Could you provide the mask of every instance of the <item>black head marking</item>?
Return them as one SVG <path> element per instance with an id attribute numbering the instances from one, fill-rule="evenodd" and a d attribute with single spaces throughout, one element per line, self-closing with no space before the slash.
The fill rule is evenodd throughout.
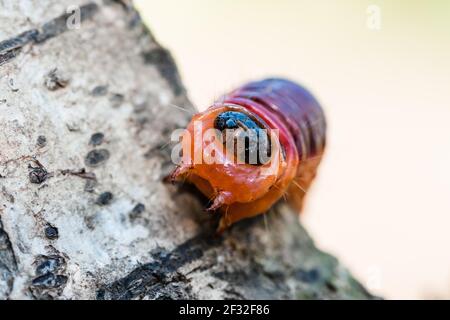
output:
<path id="1" fill-rule="evenodd" d="M 271 146 L 269 137 L 265 127 L 250 116 L 242 112 L 234 111 L 227 111 L 218 115 L 214 123 L 214 128 L 222 132 L 226 130 L 236 130 L 232 135 L 223 139 L 224 143 L 230 138 L 235 140 L 233 145 L 235 154 L 241 159 L 245 159 L 246 164 L 262 165 L 270 159 L 271 153 Z M 243 149 L 239 151 L 239 142 L 236 141 L 242 138 L 241 143 L 243 142 Z"/>

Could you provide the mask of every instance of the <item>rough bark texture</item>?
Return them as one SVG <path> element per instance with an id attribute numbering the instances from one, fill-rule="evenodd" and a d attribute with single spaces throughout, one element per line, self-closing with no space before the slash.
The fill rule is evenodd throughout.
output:
<path id="1" fill-rule="evenodd" d="M 137 13 L 126 2 L 114 1 L 48 0 L 32 1 L 2 0 L 0 6 L 0 66 L 0 298 L 80 299 L 247 298 L 371 298 L 370 294 L 333 257 L 318 250 L 289 208 L 280 204 L 266 216 L 242 222 L 220 236 L 213 234 L 217 218 L 203 212 L 204 200 L 189 187 L 168 185 L 161 181 L 172 167 L 168 143 L 173 129 L 185 126 L 191 115 L 171 106 L 180 105 L 192 110 L 170 54 L 158 44 L 142 23 Z M 79 4 L 81 11 L 81 28 L 67 28 L 67 7 Z"/>

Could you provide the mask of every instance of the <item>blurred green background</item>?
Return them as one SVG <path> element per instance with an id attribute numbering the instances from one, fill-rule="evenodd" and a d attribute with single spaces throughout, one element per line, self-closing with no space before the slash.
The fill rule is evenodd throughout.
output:
<path id="1" fill-rule="evenodd" d="M 389 298 L 450 298 L 450 1 L 381 1 L 349 0 L 333 1 L 205 0 L 176 1 L 136 0 L 137 5 L 150 28 L 164 46 L 170 49 L 176 60 L 191 99 L 198 109 L 203 110 L 222 94 L 247 81 L 269 76 L 283 76 L 298 81 L 310 89 L 323 105 L 329 124 L 327 153 L 308 200 L 302 220 L 321 247 L 334 253 L 374 292 Z"/>

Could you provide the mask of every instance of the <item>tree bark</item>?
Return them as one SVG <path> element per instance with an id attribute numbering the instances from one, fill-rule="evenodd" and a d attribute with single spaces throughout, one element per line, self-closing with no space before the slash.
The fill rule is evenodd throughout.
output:
<path id="1" fill-rule="evenodd" d="M 241 222 L 220 236 L 214 234 L 218 217 L 204 213 L 204 199 L 191 187 L 164 184 L 163 178 L 173 167 L 170 158 L 170 135 L 173 130 L 185 126 L 194 111 L 189 101 L 170 53 L 159 45 L 140 19 L 139 15 L 127 1 L 97 1 L 51 0 L 29 1 L 2 0 L 0 6 L 0 57 L 0 299 L 172 299 L 189 298 L 286 299 L 323 298 L 328 299 L 373 298 L 335 258 L 317 249 L 293 212 L 282 203 L 266 215 Z M 172 105 L 182 106 L 187 110 L 180 110 Z M 74 3 L 80 10 L 72 11 Z"/>

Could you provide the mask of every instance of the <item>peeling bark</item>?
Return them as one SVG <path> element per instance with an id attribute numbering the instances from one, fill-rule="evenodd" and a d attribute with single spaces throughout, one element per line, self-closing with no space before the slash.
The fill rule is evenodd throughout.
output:
<path id="1" fill-rule="evenodd" d="M 3 0 L 0 7 L 0 58 L 0 298 L 8 299 L 231 299 L 314 299 L 373 298 L 335 258 L 318 250 L 289 208 L 280 203 L 265 217 L 257 217 L 238 224 L 219 237 L 214 232 L 218 217 L 204 212 L 204 199 L 190 187 L 164 184 L 163 179 L 173 167 L 170 158 L 170 134 L 174 129 L 184 127 L 194 111 L 189 101 L 170 53 L 159 45 L 127 1 L 29 1 Z M 74 4 L 80 7 L 81 27 L 76 29 L 68 28 L 66 22 L 70 15 L 66 10 Z M 189 112 L 171 107 L 179 104 Z"/>

